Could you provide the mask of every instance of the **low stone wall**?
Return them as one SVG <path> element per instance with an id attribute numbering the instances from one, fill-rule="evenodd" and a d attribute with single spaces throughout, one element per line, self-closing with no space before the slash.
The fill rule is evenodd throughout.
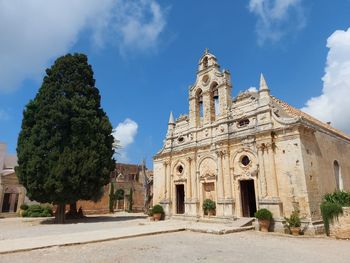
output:
<path id="1" fill-rule="evenodd" d="M 335 218 L 332 223 L 331 221 L 330 228 L 330 236 L 341 239 L 350 239 L 350 207 L 343 207 L 343 214 L 338 216 L 338 218 Z"/>

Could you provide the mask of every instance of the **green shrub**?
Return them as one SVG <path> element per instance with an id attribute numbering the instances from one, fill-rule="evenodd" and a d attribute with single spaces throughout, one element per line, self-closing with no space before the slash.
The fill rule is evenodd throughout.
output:
<path id="1" fill-rule="evenodd" d="M 343 213 L 342 207 L 341 205 L 337 203 L 333 203 L 325 201 L 320 206 L 326 234 L 329 236 L 329 226 L 330 222 L 331 222 L 341 214 Z"/>
<path id="2" fill-rule="evenodd" d="M 31 205 L 28 207 L 29 211 L 33 212 L 31 213 L 35 212 L 39 212 L 40 213 L 43 209 L 44 208 L 40 205 L 34 204 L 35 205 Z"/>
<path id="3" fill-rule="evenodd" d="M 271 222 L 273 215 L 272 217 L 272 213 L 267 209 L 265 208 L 261 208 L 263 209 L 260 209 L 256 212 L 255 212 L 254 216 L 259 220 L 270 220 Z"/>
<path id="4" fill-rule="evenodd" d="M 336 203 L 342 206 L 343 207 L 350 206 L 350 192 L 340 191 L 335 191 L 337 192 L 330 193 L 325 195 L 323 199 L 326 202 L 332 203 Z"/>
<path id="5" fill-rule="evenodd" d="M 32 212 L 30 215 L 30 217 L 41 217 L 42 213 L 38 212 Z"/>
<path id="6" fill-rule="evenodd" d="M 53 214 L 51 206 L 45 205 L 38 205 L 34 204 L 36 205 L 29 205 L 27 209 L 22 212 L 22 217 L 51 217 Z"/>
<path id="7" fill-rule="evenodd" d="M 164 210 L 162 206 L 158 204 L 154 206 L 153 206 L 152 210 L 152 214 L 157 214 L 161 213 L 159 214 L 164 214 Z"/>
<path id="8" fill-rule="evenodd" d="M 202 205 L 204 212 L 215 211 L 216 207 L 216 203 L 212 200 L 210 199 L 206 199 L 203 201 L 203 205 Z"/>
<path id="9" fill-rule="evenodd" d="M 299 212 L 298 211 L 294 211 L 289 218 L 285 217 L 284 217 L 286 221 L 289 228 L 292 227 L 300 227 L 301 225 L 301 220 L 299 216 Z"/>
<path id="10" fill-rule="evenodd" d="M 329 226 L 330 222 L 331 222 L 341 214 L 343 213 L 342 207 L 350 206 L 350 192 L 342 191 L 335 191 L 335 192 L 327 194 L 323 197 L 323 201 L 320 206 L 326 234 L 329 235 Z"/>
<path id="11" fill-rule="evenodd" d="M 28 209 L 28 205 L 26 204 L 22 204 L 20 207 L 21 210 L 27 210 Z"/>

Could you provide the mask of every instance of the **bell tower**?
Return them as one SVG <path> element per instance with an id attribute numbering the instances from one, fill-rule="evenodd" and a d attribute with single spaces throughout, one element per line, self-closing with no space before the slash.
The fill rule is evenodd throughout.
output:
<path id="1" fill-rule="evenodd" d="M 232 88 L 231 84 L 230 73 L 226 70 L 220 71 L 220 66 L 217 61 L 217 58 L 206 49 L 199 61 L 198 66 L 198 70 L 196 76 L 196 81 L 194 85 L 190 87 L 189 94 L 189 111 L 190 127 L 202 127 L 218 120 L 226 115 L 232 103 L 231 92 Z"/>

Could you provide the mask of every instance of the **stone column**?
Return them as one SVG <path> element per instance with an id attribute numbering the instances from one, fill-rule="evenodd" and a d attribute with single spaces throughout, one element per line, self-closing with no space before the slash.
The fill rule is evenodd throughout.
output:
<path id="1" fill-rule="evenodd" d="M 279 196 L 278 192 L 277 175 L 276 177 L 275 162 L 273 145 L 271 144 L 269 144 L 267 148 L 267 152 L 269 161 L 270 168 L 271 190 L 271 194 L 273 197 L 277 197 Z"/>
<path id="2" fill-rule="evenodd" d="M 217 156 L 217 172 L 218 170 L 217 179 L 217 183 L 218 199 L 221 199 L 221 201 L 224 197 L 224 186 L 223 177 L 222 164 L 222 160 L 223 152 L 222 151 L 218 151 L 216 152 Z"/>
<path id="3" fill-rule="evenodd" d="M 265 198 L 267 195 L 267 185 L 266 180 L 265 165 L 263 153 L 263 150 L 261 146 L 258 146 L 257 148 L 259 167 L 259 173 L 260 179 L 259 177 L 260 193 L 260 198 Z"/>
<path id="4" fill-rule="evenodd" d="M 217 204 L 216 215 L 219 216 L 224 216 L 224 184 L 222 166 L 222 160 L 223 152 L 221 151 L 216 151 L 217 157 L 217 172 L 218 170 L 217 179 Z"/>
<path id="5" fill-rule="evenodd" d="M 260 147 L 259 147 L 261 152 L 260 155 L 263 162 L 263 169 L 260 169 L 260 171 L 264 171 L 264 180 L 262 180 L 261 186 L 262 195 L 259 199 L 259 208 L 265 208 L 269 209 L 272 213 L 275 220 L 275 229 L 282 227 L 281 222 L 281 217 L 283 213 L 282 210 L 282 204 L 279 197 L 278 185 L 275 164 L 274 152 L 273 145 L 270 141 L 266 143 L 262 143 Z M 264 188 L 264 181 L 265 183 L 266 186 Z"/>
<path id="6" fill-rule="evenodd" d="M 167 197 L 167 170 L 168 162 L 166 161 L 163 162 L 164 176 L 164 198 L 166 201 Z"/>
<path id="7" fill-rule="evenodd" d="M 171 168 L 170 161 L 165 161 L 163 162 L 164 168 L 164 174 L 165 178 L 164 179 L 164 199 L 160 202 L 163 207 L 166 217 L 170 217 L 171 215 L 171 211 L 170 207 L 171 201 L 171 193 L 170 189 L 171 185 L 171 176 L 170 178 Z"/>
<path id="8" fill-rule="evenodd" d="M 185 208 L 186 216 L 195 217 L 197 216 L 197 209 L 198 205 L 197 190 L 196 177 L 196 173 L 193 173 L 192 168 L 193 159 L 190 157 L 187 158 L 188 165 L 187 184 L 187 188 L 186 192 L 187 192 L 186 197 Z"/>
<path id="9" fill-rule="evenodd" d="M 223 183 L 224 183 L 224 194 L 225 198 L 224 203 L 224 216 L 227 217 L 233 217 L 233 204 L 232 187 L 232 183 L 231 176 L 230 171 L 231 173 L 230 164 L 230 157 L 229 150 L 227 150 L 224 155 L 225 161 L 225 167 L 224 172 L 225 171 Z"/>
<path id="10" fill-rule="evenodd" d="M 191 176 L 192 178 L 191 172 L 192 166 L 191 168 L 192 158 L 190 157 L 187 158 L 188 166 L 187 182 L 186 187 L 186 197 L 187 201 L 191 201 L 192 195 L 192 180 Z"/>
<path id="11" fill-rule="evenodd" d="M 228 199 L 232 199 L 232 183 L 230 171 L 231 171 L 230 166 L 230 158 L 229 151 L 227 151 L 225 155 L 225 160 L 226 172 L 224 178 L 224 184 L 225 198 Z"/>
<path id="12" fill-rule="evenodd" d="M 169 161 L 167 172 L 167 198 L 170 202 L 171 198 L 172 200 L 171 191 L 172 193 L 171 188 L 171 180 L 172 176 L 171 171 L 171 164 Z"/>

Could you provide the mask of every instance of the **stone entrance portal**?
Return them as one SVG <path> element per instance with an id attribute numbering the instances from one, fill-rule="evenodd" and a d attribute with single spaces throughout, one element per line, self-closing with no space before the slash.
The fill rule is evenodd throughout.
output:
<path id="1" fill-rule="evenodd" d="M 18 201 L 19 195 L 18 193 L 5 193 L 3 197 L 3 202 L 1 212 L 16 212 L 17 210 Z"/>
<path id="2" fill-rule="evenodd" d="M 255 193 L 254 180 L 241 180 L 240 183 L 241 196 L 242 214 L 243 217 L 254 217 L 254 213 L 256 212 L 256 202 Z"/>
<path id="3" fill-rule="evenodd" d="M 184 185 L 182 184 L 178 184 L 180 185 L 176 185 L 176 213 L 179 214 L 184 214 L 185 212 L 185 207 L 184 202 L 185 198 Z"/>

